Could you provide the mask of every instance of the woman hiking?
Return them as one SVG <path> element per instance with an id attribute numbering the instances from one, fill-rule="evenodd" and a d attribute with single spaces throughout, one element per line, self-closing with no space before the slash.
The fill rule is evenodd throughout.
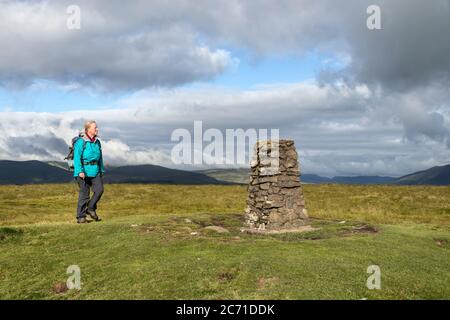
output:
<path id="1" fill-rule="evenodd" d="M 74 145 L 74 175 L 79 187 L 79 194 L 77 210 L 77 223 L 87 223 L 86 216 L 87 214 L 95 221 L 101 221 L 96 212 L 97 204 L 104 192 L 103 179 L 104 167 L 100 140 L 98 138 L 98 128 L 95 121 L 89 119 L 84 126 L 84 131 Z M 92 187 L 93 193 L 92 198 L 90 198 L 90 190 Z"/>

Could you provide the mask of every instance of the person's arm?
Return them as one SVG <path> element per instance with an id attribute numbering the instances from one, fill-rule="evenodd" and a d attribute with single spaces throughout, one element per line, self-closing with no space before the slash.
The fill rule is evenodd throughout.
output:
<path id="1" fill-rule="evenodd" d="M 100 172 L 102 175 L 105 171 L 104 169 L 103 156 L 101 146 L 100 147 L 100 157 L 99 164 Z M 99 142 L 100 144 L 100 141 Z"/>
<path id="2" fill-rule="evenodd" d="M 74 175 L 79 177 L 80 173 L 84 173 L 84 167 L 82 163 L 82 159 L 83 145 L 84 142 L 83 139 L 78 139 L 74 146 L 74 160 L 73 158 L 74 164 Z"/>
<path id="3" fill-rule="evenodd" d="M 102 153 L 100 156 L 100 162 L 99 160 L 100 167 L 100 171 L 102 174 L 106 171 L 104 169 L 103 158 Z"/>

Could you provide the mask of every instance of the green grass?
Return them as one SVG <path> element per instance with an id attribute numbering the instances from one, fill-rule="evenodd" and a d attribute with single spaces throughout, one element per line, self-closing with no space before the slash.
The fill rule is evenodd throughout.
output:
<path id="1" fill-rule="evenodd" d="M 74 219 L 77 187 L 73 184 L 59 185 L 0 186 L 0 298 L 7 299 L 297 299 L 450 299 L 450 187 L 307 185 L 304 191 L 309 213 L 316 231 L 273 235 L 250 235 L 239 232 L 246 198 L 246 186 L 106 185 L 104 197 L 99 205 L 99 213 L 105 221 L 76 226 Z M 78 265 L 81 269 L 82 289 L 58 294 L 53 291 L 54 284 L 67 280 L 66 268 L 70 265 Z M 366 287 L 367 267 L 373 264 L 381 267 L 382 290 L 370 290 Z M 208 225 L 219 225 L 229 229 L 229 233 L 219 234 L 203 228 Z"/>

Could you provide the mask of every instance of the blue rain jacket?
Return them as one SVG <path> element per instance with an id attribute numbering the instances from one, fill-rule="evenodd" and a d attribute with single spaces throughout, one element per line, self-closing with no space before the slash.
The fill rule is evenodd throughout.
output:
<path id="1" fill-rule="evenodd" d="M 87 177 L 95 177 L 99 174 L 104 174 L 104 169 L 103 160 L 100 140 L 96 137 L 94 142 L 91 142 L 88 137 L 82 135 L 76 142 L 74 146 L 74 177 L 78 177 L 81 172 L 84 172 Z M 97 164 L 88 164 L 88 163 L 96 160 Z M 85 148 L 83 151 L 83 143 L 86 142 Z"/>

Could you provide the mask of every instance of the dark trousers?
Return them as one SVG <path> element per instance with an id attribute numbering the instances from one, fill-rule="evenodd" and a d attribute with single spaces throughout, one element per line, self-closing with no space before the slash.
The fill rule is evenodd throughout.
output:
<path id="1" fill-rule="evenodd" d="M 103 183 L 103 179 L 99 174 L 95 177 L 86 177 L 83 179 L 79 177 L 75 178 L 79 186 L 79 194 L 77 210 L 77 218 L 86 217 L 86 213 L 87 209 L 94 211 L 97 209 L 97 204 L 101 197 L 104 191 Z M 90 198 L 90 193 L 91 187 L 93 192 L 92 198 Z"/>

